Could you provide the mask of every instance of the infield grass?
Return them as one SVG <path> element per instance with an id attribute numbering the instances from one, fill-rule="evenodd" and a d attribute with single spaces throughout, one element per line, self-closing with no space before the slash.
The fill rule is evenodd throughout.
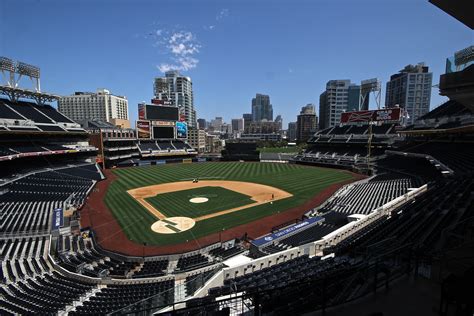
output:
<path id="1" fill-rule="evenodd" d="M 213 187 L 210 186 L 206 187 L 159 194 L 153 197 L 144 199 L 167 217 L 182 216 L 193 218 L 221 211 L 253 203 L 256 201 L 251 200 L 249 196 L 220 187 Z M 203 203 L 193 203 L 188 200 L 195 197 L 204 197 L 208 198 L 208 201 Z"/>
<path id="2" fill-rule="evenodd" d="M 175 164 L 117 169 L 113 171 L 117 178 L 109 187 L 105 198 L 105 202 L 129 238 L 134 241 L 141 243 L 145 242 L 149 245 L 166 245 L 184 242 L 239 225 L 251 222 L 264 217 L 284 211 L 303 204 L 324 189 L 332 184 L 348 180 L 352 178 L 351 174 L 341 170 L 320 168 L 293 164 L 267 163 L 217 162 L 207 163 Z M 176 234 L 158 234 L 149 229 L 157 219 L 151 214 L 137 201 L 126 192 L 129 189 L 164 183 L 187 180 L 191 181 L 194 177 L 204 180 L 229 180 L 253 182 L 273 186 L 293 194 L 292 197 L 276 201 L 272 204 L 263 204 L 236 212 L 197 222 L 192 229 Z"/>

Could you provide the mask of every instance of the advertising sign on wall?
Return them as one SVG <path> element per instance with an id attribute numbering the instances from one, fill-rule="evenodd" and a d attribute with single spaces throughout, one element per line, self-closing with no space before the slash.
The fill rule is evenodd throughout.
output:
<path id="1" fill-rule="evenodd" d="M 145 104 L 138 104 L 138 117 L 141 121 L 142 120 L 146 119 L 146 108 Z"/>
<path id="2" fill-rule="evenodd" d="M 375 122 L 396 121 L 400 121 L 401 109 L 399 108 L 390 108 L 386 109 L 369 111 L 363 111 L 345 112 L 341 114 L 341 123 L 371 122 L 369 121 Z"/>
<path id="3" fill-rule="evenodd" d="M 139 139 L 150 139 L 151 137 L 151 131 L 150 122 L 148 121 L 137 121 L 137 134 Z"/>
<path id="4" fill-rule="evenodd" d="M 176 122 L 176 128 L 177 138 L 187 138 L 187 124 L 184 122 Z"/>

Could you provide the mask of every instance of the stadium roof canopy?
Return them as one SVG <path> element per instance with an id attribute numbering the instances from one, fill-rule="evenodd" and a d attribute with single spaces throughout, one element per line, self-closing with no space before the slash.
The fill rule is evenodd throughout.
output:
<path id="1" fill-rule="evenodd" d="M 429 0 L 429 2 L 436 6 L 464 24 L 470 28 L 474 30 L 474 11 L 472 7 L 473 3 L 469 0 Z"/>

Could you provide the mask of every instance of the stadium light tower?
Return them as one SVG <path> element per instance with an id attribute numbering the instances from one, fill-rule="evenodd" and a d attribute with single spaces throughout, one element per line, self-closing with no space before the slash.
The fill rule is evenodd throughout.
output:
<path id="1" fill-rule="evenodd" d="M 16 62 L 9 58 L 5 57 L 0 57 L 0 69 L 4 78 L 4 84 L 9 87 L 13 88 L 17 88 L 22 77 L 22 76 L 26 76 L 30 78 L 34 85 L 35 92 L 41 92 L 40 87 L 40 68 L 23 62 Z M 16 74 L 20 75 L 17 77 L 14 75 Z"/>
<path id="2" fill-rule="evenodd" d="M 40 85 L 40 69 L 39 67 L 28 64 L 21 62 L 17 62 L 16 69 L 16 73 L 20 75 L 17 79 L 17 85 L 23 75 L 29 77 L 32 82 L 33 82 L 35 91 L 37 92 L 41 92 Z"/>
<path id="3" fill-rule="evenodd" d="M 0 94 L 6 95 L 13 101 L 19 98 L 28 98 L 35 99 L 40 104 L 47 102 L 51 102 L 59 99 L 60 96 L 41 92 L 40 81 L 40 68 L 23 62 L 15 61 L 9 58 L 0 56 L 0 69 L 3 79 L 0 83 Z M 29 89 L 20 88 L 19 85 L 21 78 L 25 76 L 29 78 L 33 84 L 33 90 Z"/>
<path id="4" fill-rule="evenodd" d="M 380 109 L 381 101 L 381 81 L 377 78 L 374 78 L 370 79 L 361 81 L 359 100 L 359 110 L 362 110 L 362 107 L 366 100 L 366 99 L 370 97 L 370 93 L 372 92 L 375 98 L 375 101 L 377 105 L 377 109 Z"/>
<path id="5" fill-rule="evenodd" d="M 1 56 L 0 59 L 0 69 L 2 73 L 3 79 L 4 77 L 4 82 L 7 86 L 12 87 L 15 85 L 15 65 L 14 61 L 6 57 Z"/>

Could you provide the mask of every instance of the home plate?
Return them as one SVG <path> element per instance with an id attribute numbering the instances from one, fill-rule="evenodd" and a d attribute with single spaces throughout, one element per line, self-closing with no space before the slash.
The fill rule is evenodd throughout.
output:
<path id="1" fill-rule="evenodd" d="M 189 201 L 189 202 L 194 203 L 204 203 L 208 201 L 208 198 L 202 197 L 194 197 L 196 198 L 191 198 Z"/>
<path id="2" fill-rule="evenodd" d="M 195 225 L 195 221 L 191 218 L 185 217 L 170 217 L 156 222 L 151 225 L 151 230 L 157 233 L 164 234 L 173 234 L 182 232 L 191 229 Z"/>

